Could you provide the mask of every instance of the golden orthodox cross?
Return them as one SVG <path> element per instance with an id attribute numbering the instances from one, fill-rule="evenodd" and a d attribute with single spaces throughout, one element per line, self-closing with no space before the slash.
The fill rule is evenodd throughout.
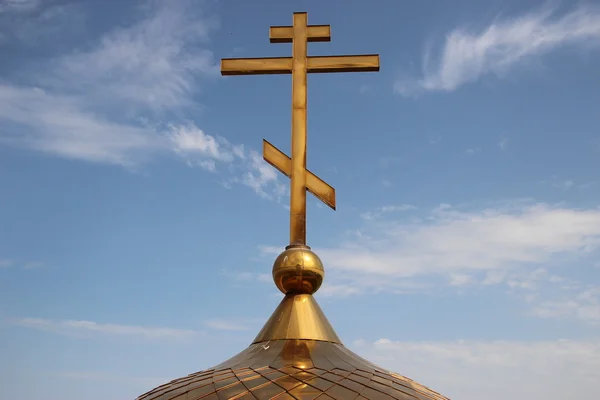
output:
<path id="1" fill-rule="evenodd" d="M 281 172 L 291 178 L 290 203 L 290 245 L 306 245 L 306 191 L 309 191 L 335 211 L 335 189 L 306 169 L 306 153 L 307 131 L 306 127 L 307 97 L 307 73 L 379 71 L 379 55 L 322 56 L 307 56 L 307 42 L 319 42 L 330 41 L 330 25 L 307 25 L 307 13 L 293 13 L 293 26 L 270 26 L 270 42 L 275 43 L 292 43 L 292 57 L 221 59 L 221 75 L 292 74 L 292 123 L 291 158 L 263 139 L 263 158 Z"/>

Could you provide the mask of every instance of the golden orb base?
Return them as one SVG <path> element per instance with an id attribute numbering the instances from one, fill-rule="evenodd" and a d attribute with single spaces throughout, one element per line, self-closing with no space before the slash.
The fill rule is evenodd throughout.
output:
<path id="1" fill-rule="evenodd" d="M 319 289 L 323 281 L 325 273 L 321 260 L 308 246 L 302 245 L 289 245 L 276 259 L 273 266 L 272 273 L 275 284 L 280 291 L 285 294 L 313 294 Z"/>

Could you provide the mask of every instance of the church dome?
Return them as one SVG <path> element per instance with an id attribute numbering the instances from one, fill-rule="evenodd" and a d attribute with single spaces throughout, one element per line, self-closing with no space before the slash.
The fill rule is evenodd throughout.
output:
<path id="1" fill-rule="evenodd" d="M 355 354 L 343 345 L 313 296 L 314 285 L 307 284 L 314 281 L 314 271 L 323 272 L 321 261 L 308 247 L 291 246 L 275 260 L 273 271 L 274 280 L 280 289 L 289 286 L 282 301 L 249 347 L 230 359 L 212 368 L 174 380 L 140 396 L 137 400 L 175 400 L 274 399 L 283 400 L 328 399 L 349 400 L 353 399 L 444 400 L 445 397 L 405 377 L 379 367 Z M 298 280 L 296 284 L 284 285 L 280 284 L 282 275 Z M 297 274 L 293 275 L 289 271 L 290 260 L 295 260 Z"/>
<path id="2" fill-rule="evenodd" d="M 195 373 L 161 386 L 139 397 L 138 400 L 165 400 L 270 399 L 284 400 L 327 399 L 350 400 L 354 399 L 445 400 L 445 397 L 405 377 L 383 369 L 365 360 L 349 350 L 340 343 L 314 340 L 288 339 L 254 343 L 237 355 L 221 364 L 207 370 Z"/>

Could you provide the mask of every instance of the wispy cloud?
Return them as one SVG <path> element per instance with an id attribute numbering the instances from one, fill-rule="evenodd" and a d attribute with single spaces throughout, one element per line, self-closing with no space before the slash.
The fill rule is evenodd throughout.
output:
<path id="1" fill-rule="evenodd" d="M 138 22 L 128 27 L 115 29 L 106 34 L 88 51 L 72 53 L 57 60 L 54 64 L 54 80 L 47 83 L 56 83 L 58 87 L 63 88 L 68 85 L 70 89 L 94 98 L 98 103 L 118 102 L 120 107 L 126 104 L 139 108 L 157 110 L 194 105 L 191 97 L 199 90 L 198 81 L 217 74 L 218 68 L 213 59 L 212 53 L 207 47 L 209 34 L 219 25 L 214 18 L 203 13 L 203 9 L 186 0 L 177 0 L 168 2 L 151 2 Z M 69 85 L 73 80 L 77 85 Z"/>
<path id="2" fill-rule="evenodd" d="M 4 106 L 0 108 L 0 121 L 9 123 L 0 128 L 0 143 L 28 148 L 67 158 L 127 166 L 135 165 L 154 152 L 164 148 L 163 140 L 151 130 L 143 127 L 125 123 L 115 122 L 82 109 L 76 98 L 49 93 L 39 88 L 26 88 L 0 84 L 0 100 Z M 7 125 L 14 127 L 9 130 Z"/>
<path id="3" fill-rule="evenodd" d="M 237 321 L 234 321 L 219 319 L 212 320 L 206 321 L 206 325 L 211 328 L 216 330 L 237 331 L 241 331 L 248 330 L 248 326 L 245 325 Z"/>
<path id="4" fill-rule="evenodd" d="M 169 150 L 169 143 L 161 132 L 161 127 L 150 120 L 156 112 L 167 109 L 174 111 L 193 104 L 191 98 L 199 89 L 196 82 L 216 72 L 211 53 L 205 48 L 208 34 L 216 24 L 201 13 L 199 7 L 190 7 L 187 1 L 151 2 L 137 23 L 125 28 L 114 29 L 100 38 L 87 51 L 76 51 L 45 63 L 26 80 L 35 83 L 34 87 L 0 82 L 0 96 L 3 106 L 0 112 L 0 140 L 5 143 L 28 148 L 64 157 L 88 161 L 130 166 L 139 163 L 154 152 Z"/>
<path id="5" fill-rule="evenodd" d="M 385 188 L 389 188 L 393 186 L 392 182 L 390 180 L 386 179 L 382 179 L 381 182 L 381 183 Z"/>
<path id="6" fill-rule="evenodd" d="M 140 337 L 148 339 L 173 339 L 177 340 L 190 338 L 196 335 L 196 331 L 185 329 L 179 329 L 160 327 L 147 327 L 130 325 L 106 324 L 83 320 L 54 320 L 38 318 L 19 318 L 12 321 L 16 325 L 37 330 L 72 336 L 101 335 L 136 337 Z"/>
<path id="7" fill-rule="evenodd" d="M 567 189 L 571 188 L 574 184 L 575 183 L 571 180 L 564 180 L 560 185 L 561 188 Z"/>
<path id="8" fill-rule="evenodd" d="M 247 168 L 241 178 L 235 178 L 230 180 L 231 182 L 240 183 L 249 187 L 262 197 L 278 201 L 279 202 L 287 195 L 289 195 L 289 188 L 278 180 L 278 171 L 264 161 L 260 155 L 255 151 L 251 150 L 247 164 Z"/>
<path id="9" fill-rule="evenodd" d="M 16 263 L 15 261 L 8 259 L 0 259 L 0 268 L 12 267 L 13 266 L 19 267 L 23 269 L 36 269 L 40 268 L 45 265 L 44 264 L 43 262 L 39 261 L 32 261 L 24 263 Z"/>
<path id="10" fill-rule="evenodd" d="M 229 279 L 234 287 L 245 286 L 250 283 L 254 284 L 257 282 L 261 284 L 272 284 L 273 280 L 271 273 L 260 273 L 243 270 L 223 270 L 222 275 Z"/>
<path id="11" fill-rule="evenodd" d="M 543 318 L 575 319 L 594 324 L 600 324 L 600 288 L 596 287 L 585 290 L 574 296 L 560 300 L 548 301 L 543 301 L 536 305 L 532 311 L 534 315 Z"/>
<path id="12" fill-rule="evenodd" d="M 213 319 L 205 321 L 205 324 L 212 329 L 216 330 L 233 331 L 245 331 L 253 328 L 256 323 L 265 322 L 261 319 L 245 318 L 229 318 L 227 319 L 221 318 L 219 319 Z"/>
<path id="13" fill-rule="evenodd" d="M 31 261 L 24 264 L 23 264 L 22 268 L 25 269 L 31 270 L 33 269 L 37 269 L 43 267 L 45 264 L 43 262 L 39 261 Z"/>
<path id="14" fill-rule="evenodd" d="M 0 268 L 10 267 L 13 263 L 12 260 L 8 259 L 0 259 Z"/>
<path id="15" fill-rule="evenodd" d="M 406 204 L 402 204 L 398 205 L 389 205 L 380 207 L 373 211 L 363 213 L 359 216 L 366 220 L 371 220 L 376 219 L 387 213 L 408 211 L 416 209 L 416 207 L 412 205 Z"/>
<path id="16" fill-rule="evenodd" d="M 542 181 L 541 184 L 549 185 L 555 188 L 560 189 L 565 191 L 573 189 L 584 190 L 592 187 L 597 183 L 594 181 L 583 182 L 585 183 L 575 181 L 574 179 L 561 177 L 557 176 L 553 176 L 553 177 L 547 180 Z"/>
<path id="17" fill-rule="evenodd" d="M 259 251 L 261 255 L 265 255 L 272 256 L 270 255 L 276 256 L 280 254 L 284 249 L 282 247 L 274 246 L 261 245 L 260 247 L 259 245 Z"/>
<path id="18" fill-rule="evenodd" d="M 379 159 L 379 164 L 384 167 L 390 166 L 402 162 L 402 158 L 397 156 L 384 156 Z"/>
<path id="19" fill-rule="evenodd" d="M 94 371 L 62 371 L 55 374 L 58 378 L 65 378 L 70 380 L 85 381 L 94 381 L 98 382 L 127 384 L 144 387 L 155 387 L 170 380 L 166 378 L 150 377 L 125 376 L 118 374 Z"/>
<path id="20" fill-rule="evenodd" d="M 245 158 L 244 150 L 243 146 L 234 146 L 224 138 L 211 136 L 207 134 L 190 122 L 186 125 L 173 126 L 169 126 L 168 136 L 171 141 L 176 153 L 185 158 L 189 166 L 195 163 L 201 167 L 213 172 L 216 171 L 216 161 L 231 163 L 237 158 L 241 159 Z"/>
<path id="21" fill-rule="evenodd" d="M 387 339 L 381 339 L 373 343 L 357 340 L 352 347 L 363 356 L 376 363 L 424 384 L 451 398 L 466 400 L 486 399 L 493 400 L 532 398 L 542 398 L 550 400 L 560 400 L 566 398 L 597 397 L 600 393 L 600 342 L 564 340 L 530 342 L 498 341 L 467 341 L 425 342 L 395 341 Z"/>
<path id="22" fill-rule="evenodd" d="M 37 0 L 0 0 L 0 46 L 8 46 L 13 45 L 26 46 L 30 49 L 41 48 L 52 46 L 60 47 L 62 38 L 81 32 L 85 25 L 85 16 L 81 12 L 81 5 L 76 2 Z"/>
<path id="23" fill-rule="evenodd" d="M 504 149 L 508 148 L 509 142 L 507 138 L 503 138 L 498 142 L 498 146 L 500 149 L 501 150 L 506 150 Z"/>
<path id="24" fill-rule="evenodd" d="M 261 197 L 272 201 L 281 202 L 283 198 L 289 195 L 289 188 L 281 182 L 278 171 L 264 161 L 260 155 L 254 150 L 246 150 L 243 145 L 234 145 L 224 138 L 212 136 L 199 129 L 195 124 L 189 122 L 181 125 L 170 125 L 166 134 L 176 154 L 182 157 L 190 167 L 198 166 L 212 172 L 216 172 L 219 170 L 218 163 L 227 167 L 220 171 L 225 174 L 221 185 L 229 189 L 236 185 L 242 185 L 251 189 Z"/>
<path id="25" fill-rule="evenodd" d="M 3 0 L 0 4 L 0 13 L 17 12 L 26 12 L 31 11 L 37 8 L 40 4 L 40 0 Z"/>
<path id="26" fill-rule="evenodd" d="M 210 35 L 219 25 L 212 15 L 206 14 L 202 5 L 188 0 L 175 0 L 167 2 L 150 1 L 140 8 L 137 21 L 128 26 L 115 28 L 78 50 L 72 50 L 61 56 L 40 63 L 41 67 L 26 68 L 27 78 L 0 81 L 0 144 L 30 149 L 69 159 L 122 166 L 133 169 L 150 160 L 175 154 L 190 166 L 225 174 L 222 180 L 226 188 L 236 184 L 247 186 L 264 198 L 279 201 L 287 195 L 287 187 L 281 183 L 276 171 L 264 162 L 258 153 L 206 132 L 185 116 L 199 109 L 198 97 L 204 83 L 218 75 L 218 67 L 209 48 Z M 30 86 L 17 83 L 22 81 L 33 82 Z"/>
<path id="27" fill-rule="evenodd" d="M 591 265 L 600 245 L 600 209 L 575 209 L 523 201 L 514 201 L 488 208 L 471 209 L 455 208 L 444 204 L 432 210 L 409 210 L 399 218 L 391 214 L 384 218 L 364 218 L 364 225 L 355 235 L 349 236 L 336 247 L 316 248 L 328 271 L 328 279 L 323 289 L 330 283 L 335 284 L 323 294 L 334 296 L 383 291 L 395 293 L 427 293 L 441 289 L 456 290 L 501 284 L 506 293 L 527 301 L 530 308 L 550 307 L 543 302 L 573 300 L 578 291 L 586 290 L 586 285 L 560 277 L 553 271 L 575 259 L 584 268 L 586 262 Z M 584 322 L 593 322 L 591 318 L 578 318 Z M 592 308 L 587 308 L 584 312 L 590 315 Z M 532 315 L 542 316 L 540 312 Z"/>
<path id="28" fill-rule="evenodd" d="M 361 271 L 366 269 L 369 273 L 401 277 L 423 274 L 444 274 L 455 272 L 499 269 L 521 264 L 547 262 L 555 254 L 575 252 L 592 252 L 600 243 L 600 209 L 572 209 L 556 207 L 545 204 L 509 205 L 498 208 L 485 208 L 478 211 L 462 211 L 447 205 L 440 206 L 417 221 L 399 222 L 390 219 L 370 225 L 366 230 L 372 231 L 372 236 L 365 236 L 358 241 L 345 243 L 340 249 L 329 248 L 319 250 L 330 268 Z"/>
<path id="29" fill-rule="evenodd" d="M 330 283 L 327 279 L 323 285 L 318 292 L 318 296 L 331 297 L 346 297 L 362 293 L 362 289 L 354 285 L 334 284 Z"/>
<path id="30" fill-rule="evenodd" d="M 434 54 L 432 45 L 427 48 L 423 56 L 423 77 L 419 79 L 399 79 L 395 85 L 395 91 L 400 94 L 409 96 L 425 91 L 452 91 L 465 84 L 476 81 L 487 74 L 502 75 L 536 57 L 568 45 L 600 44 L 600 10 L 599 6 L 582 4 L 567 12 L 559 14 L 556 9 L 547 6 L 514 18 L 497 18 L 487 27 L 479 31 L 459 27 L 447 34 L 445 42 L 439 54 Z"/>
<path id="31" fill-rule="evenodd" d="M 428 143 L 432 145 L 436 145 L 442 142 L 442 138 L 441 135 L 437 134 L 438 135 L 428 135 Z"/>
<path id="32" fill-rule="evenodd" d="M 370 85 L 369 85 L 364 84 L 359 87 L 359 93 L 362 94 L 369 92 L 372 89 Z"/>

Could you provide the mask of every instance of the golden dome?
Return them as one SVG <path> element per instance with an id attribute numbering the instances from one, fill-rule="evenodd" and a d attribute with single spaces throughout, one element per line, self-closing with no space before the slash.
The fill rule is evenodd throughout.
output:
<path id="1" fill-rule="evenodd" d="M 287 293 L 250 346 L 239 354 L 212 368 L 174 380 L 139 397 L 138 400 L 219 400 L 229 399 L 250 400 L 275 399 L 279 400 L 330 399 L 350 399 L 447 400 L 445 397 L 405 377 L 383 369 L 358 356 L 343 345 L 311 293 Z M 309 253 L 308 259 L 314 262 L 319 257 L 304 248 L 305 254 L 294 250 L 292 259 Z M 289 264 L 279 259 L 275 262 L 274 275 L 279 266 Z"/>
<path id="2" fill-rule="evenodd" d="M 159 387 L 139 397 L 138 400 L 206 400 L 229 399 L 247 400 L 254 399 L 299 400 L 310 399 L 329 399 L 350 400 L 354 399 L 443 400 L 448 400 L 439 394 L 405 377 L 385 370 L 359 357 L 341 344 L 315 340 L 286 339 L 254 343 L 242 352 L 221 364 L 210 369 L 181 378 Z"/>

